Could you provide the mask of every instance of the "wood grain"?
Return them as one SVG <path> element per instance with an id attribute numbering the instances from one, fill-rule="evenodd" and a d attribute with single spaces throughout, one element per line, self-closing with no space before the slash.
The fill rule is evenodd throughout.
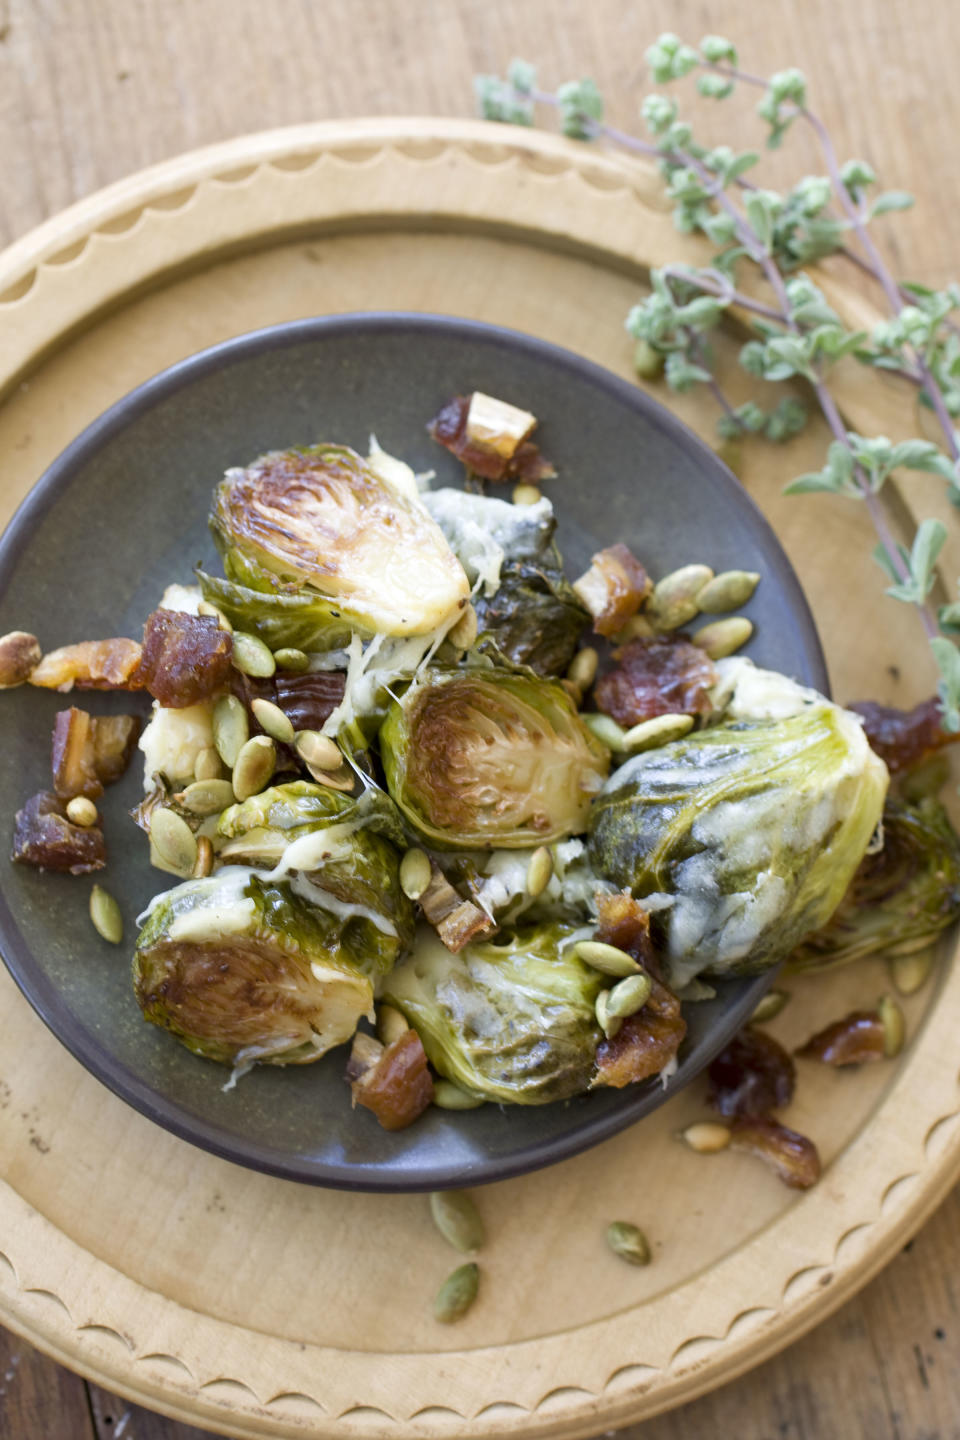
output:
<path id="1" fill-rule="evenodd" d="M 960 248 L 960 219 L 945 198 L 953 195 L 953 151 L 960 109 L 954 81 L 955 17 L 949 5 L 901 0 L 766 0 L 726 0 L 721 19 L 699 0 L 638 4 L 624 0 L 528 0 L 521 6 L 506 0 L 326 0 L 276 0 L 268 6 L 248 0 L 169 0 L 163 6 L 125 0 L 10 0 L 7 17 L 0 6 L 0 125 L 6 161 L 0 171 L 0 239 L 11 240 L 80 196 L 127 173 L 188 148 L 246 131 L 330 116 L 400 113 L 470 114 L 472 73 L 502 68 L 513 53 L 538 58 L 546 85 L 578 73 L 593 73 L 608 97 L 611 120 L 635 126 L 644 46 L 665 26 L 692 36 L 718 26 L 739 41 L 744 62 L 760 71 L 797 63 L 812 76 L 815 102 L 834 132 L 841 154 L 861 154 L 878 168 L 887 187 L 912 189 L 919 198 L 915 213 L 886 222 L 888 249 L 903 273 L 940 284 L 952 275 Z M 716 1394 L 624 1433 L 639 1440 L 684 1440 L 693 1435 L 737 1434 L 747 1439 L 856 1440 L 889 1435 L 902 1440 L 955 1440 L 960 1434 L 960 1376 L 956 1362 L 960 1320 L 954 1281 L 960 1258 L 960 1196 L 955 1194 L 916 1240 L 860 1297 L 783 1355 Z M 99 1440 L 122 1433 L 140 1440 L 192 1440 L 201 1433 L 112 1401 L 12 1338 L 0 1347 L 0 1433 L 12 1440 Z M 699 108 L 723 139 L 747 144 L 751 124 L 745 110 L 716 118 L 704 103 Z M 769 173 L 776 182 L 794 162 L 785 154 L 773 160 Z"/>

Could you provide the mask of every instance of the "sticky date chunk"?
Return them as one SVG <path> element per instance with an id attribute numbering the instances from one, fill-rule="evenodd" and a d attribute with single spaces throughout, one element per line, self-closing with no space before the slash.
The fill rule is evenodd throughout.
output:
<path id="1" fill-rule="evenodd" d="M 54 788 L 58 796 L 66 800 L 80 795 L 94 800 L 103 793 L 104 787 L 120 778 L 125 771 L 135 748 L 140 728 L 139 717 L 127 715 L 103 717 L 95 717 L 76 707 L 58 713 L 55 720 L 52 742 L 52 769 Z"/>
<path id="2" fill-rule="evenodd" d="M 536 424 L 535 417 L 512 406 L 475 394 L 453 397 L 428 424 L 427 429 L 433 439 L 453 454 L 474 474 L 495 482 L 519 478 L 532 483 L 555 476 L 556 470 L 528 438 Z"/>
<path id="3" fill-rule="evenodd" d="M 885 1059 L 885 1032 L 882 1017 L 876 1012 L 854 1011 L 812 1036 L 796 1053 L 801 1058 L 818 1060 L 837 1068 Z"/>
<path id="4" fill-rule="evenodd" d="M 371 1036 L 361 1032 L 355 1036 L 347 1069 L 354 1105 L 359 1104 L 372 1111 L 384 1129 L 394 1131 L 406 1128 L 430 1105 L 433 1097 L 433 1084 L 420 1038 L 414 1030 L 408 1028 L 386 1048 Z"/>
<path id="5" fill-rule="evenodd" d="M 280 672 L 269 679 L 256 679 L 235 671 L 230 681 L 233 690 L 249 709 L 253 699 L 262 698 L 276 704 L 290 719 L 295 731 L 320 729 L 328 717 L 341 702 L 345 689 L 345 674 L 338 671 L 320 671 L 311 673 L 295 674 Z"/>
<path id="6" fill-rule="evenodd" d="M 907 711 L 871 702 L 854 702 L 848 707 L 861 716 L 870 746 L 884 761 L 893 775 L 911 769 L 923 759 L 941 747 L 960 740 L 960 733 L 947 732 L 942 727 L 939 703 L 936 698 L 932 698 Z"/>
<path id="7" fill-rule="evenodd" d="M 623 950 L 632 956 L 650 973 L 656 978 L 661 978 L 650 933 L 650 913 L 641 902 L 633 898 L 627 890 L 614 895 L 597 897 L 598 917 L 594 939 Z"/>
<path id="8" fill-rule="evenodd" d="M 731 1126 L 731 1149 L 755 1155 L 764 1160 L 789 1188 L 805 1190 L 816 1184 L 821 1175 L 821 1164 L 817 1148 L 810 1139 L 788 1128 L 770 1116 L 736 1119 Z"/>
<path id="9" fill-rule="evenodd" d="M 225 688 L 231 677 L 232 636 L 220 629 L 214 617 L 158 609 L 151 613 L 145 624 L 142 657 L 135 679 L 163 706 L 170 708 L 186 708 Z"/>
<path id="10" fill-rule="evenodd" d="M 726 1118 L 755 1118 L 769 1116 L 770 1111 L 787 1106 L 792 1099 L 796 1075 L 794 1063 L 785 1049 L 770 1035 L 748 1028 L 739 1033 L 711 1064 L 708 1071 L 710 1086 L 707 1103 Z"/>
<path id="11" fill-rule="evenodd" d="M 650 997 L 640 1011 L 627 1018 L 613 1038 L 601 1041 L 596 1052 L 597 1073 L 593 1081 L 593 1086 L 619 1088 L 657 1074 L 675 1057 L 687 1030 L 679 1000 L 657 977 L 658 971 L 649 926 L 649 913 L 642 904 L 625 892 L 599 899 L 596 939 L 624 950 L 644 966 L 652 981 Z"/>
<path id="12" fill-rule="evenodd" d="M 681 637 L 665 636 L 633 641 L 613 652 L 619 667 L 603 676 L 594 690 L 597 708 L 628 728 L 642 721 L 666 714 L 708 715 L 712 709 L 708 688 L 716 681 L 716 672 L 712 662 L 704 651 Z"/>
<path id="13" fill-rule="evenodd" d="M 67 817 L 64 801 L 53 792 L 45 791 L 32 796 L 16 815 L 12 858 L 15 862 L 78 875 L 102 869 L 106 863 L 106 851 L 103 833 L 99 827 L 82 827 L 72 824 Z"/>
<path id="14" fill-rule="evenodd" d="M 593 555 L 590 569 L 573 584 L 573 588 L 593 618 L 595 632 L 604 636 L 614 635 L 636 613 L 653 588 L 652 582 L 643 566 L 623 543 L 619 542 Z"/>
<path id="15" fill-rule="evenodd" d="M 29 684 L 68 693 L 72 688 L 106 690 L 136 690 L 144 688 L 137 674 L 142 655 L 140 643 L 124 638 L 115 638 L 99 641 L 85 641 L 49 652 L 30 672 Z"/>

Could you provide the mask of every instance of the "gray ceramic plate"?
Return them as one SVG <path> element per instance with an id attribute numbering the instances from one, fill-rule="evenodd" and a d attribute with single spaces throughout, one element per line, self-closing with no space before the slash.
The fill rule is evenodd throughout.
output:
<path id="1" fill-rule="evenodd" d="M 0 542 L 0 634 L 18 627 L 34 631 L 45 649 L 85 638 L 138 634 L 167 582 L 190 582 L 195 562 L 217 565 L 205 522 L 210 492 L 223 471 L 271 449 L 328 438 L 365 451 L 369 432 L 419 470 L 436 469 L 439 484 L 460 484 L 460 466 L 426 437 L 424 424 L 451 394 L 479 389 L 507 398 L 540 416 L 542 445 L 562 472 L 550 487 L 560 518 L 559 537 L 569 574 L 581 573 L 595 550 L 622 539 L 658 574 L 692 560 L 762 572 L 762 615 L 749 654 L 822 689 L 827 685 L 823 658 L 806 601 L 777 538 L 731 474 L 690 431 L 634 387 L 568 352 L 519 334 L 454 319 L 416 315 L 360 315 L 292 323 L 232 340 L 176 365 L 120 401 L 67 449 L 34 488 Z M 96 938 L 86 912 L 91 881 L 0 865 L 0 945 L 11 973 L 42 1019 L 87 1069 L 138 1110 L 176 1134 L 231 1160 L 296 1180 L 354 1189 L 414 1190 L 499 1179 L 554 1162 L 611 1136 L 650 1111 L 698 1072 L 745 1020 L 765 987 L 765 979 L 723 985 L 715 1000 L 688 1007 L 689 1034 L 668 1092 L 657 1082 L 534 1109 L 486 1107 L 470 1112 L 430 1111 L 406 1132 L 386 1134 L 367 1111 L 351 1112 L 342 1049 L 310 1067 L 259 1069 L 225 1094 L 223 1068 L 193 1057 L 172 1038 L 142 1021 L 130 984 L 129 945 L 117 950 Z M 14 812 L 32 792 L 50 786 L 48 736 L 64 697 L 24 687 L 2 697 L 8 753 L 0 775 L 0 809 L 9 830 Z M 126 812 L 138 799 L 142 773 L 137 763 L 103 800 L 110 860 L 103 882 L 121 899 L 128 937 L 134 934 L 134 917 L 163 884 Z M 147 707 L 137 698 L 87 694 L 78 702 L 99 714 Z"/>

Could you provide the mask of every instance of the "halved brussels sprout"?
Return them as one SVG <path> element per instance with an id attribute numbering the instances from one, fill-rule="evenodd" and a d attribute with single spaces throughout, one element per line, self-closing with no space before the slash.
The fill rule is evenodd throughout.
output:
<path id="1" fill-rule="evenodd" d="M 880 818 L 887 784 L 886 766 L 871 752 L 858 718 L 809 691 L 778 689 L 775 706 L 771 687 L 761 685 L 765 673 L 749 667 L 747 685 L 729 700 L 728 714 L 743 715 L 746 693 L 764 693 L 757 706 L 788 711 L 775 718 L 730 720 L 631 759 L 614 774 L 593 809 L 589 852 L 596 871 L 639 897 L 664 894 L 670 902 L 654 916 L 673 988 L 679 988 L 702 971 L 712 974 L 753 973 L 774 965 L 833 914 L 864 854 Z"/>
<path id="2" fill-rule="evenodd" d="M 424 635 L 453 620 L 469 598 L 468 579 L 439 529 L 418 500 L 392 487 L 361 457 L 346 447 L 322 444 L 268 454 L 246 468 L 229 470 L 215 493 L 211 526 L 231 581 L 268 594 L 269 576 L 298 591 L 306 587 L 330 607 L 331 622 L 348 622 L 355 630 L 392 635 Z"/>
<path id="3" fill-rule="evenodd" d="M 385 1000 L 401 1010 L 421 1038 L 430 1062 L 439 1073 L 476 1094 L 501 1103 L 534 1105 L 563 1099 L 588 1090 L 594 1073 L 596 1048 L 602 1037 L 593 1008 L 606 979 L 575 956 L 571 941 L 583 931 L 571 925 L 553 924 L 519 930 L 509 943 L 473 942 L 455 956 L 431 931 L 418 931 L 415 952 L 393 970 L 385 985 Z"/>
<path id="4" fill-rule="evenodd" d="M 208 878 L 188 881 L 155 899 L 138 939 L 133 967 L 135 992 L 146 1019 L 172 1033 L 195 1054 L 236 1067 L 255 1062 L 275 1064 L 307 1064 L 352 1036 L 360 1017 L 373 1015 L 373 981 L 378 965 L 371 962 L 371 940 L 379 934 L 368 920 L 352 920 L 345 924 L 338 915 L 305 902 L 286 883 L 275 883 L 244 868 L 228 867 Z"/>
<path id="5" fill-rule="evenodd" d="M 390 794 L 410 823 L 439 848 L 524 848 L 585 831 L 591 801 L 601 788 L 609 767 L 609 753 L 583 725 L 570 698 L 559 685 L 492 669 L 454 672 L 430 671 L 391 706 L 380 733 L 381 753 Z"/>

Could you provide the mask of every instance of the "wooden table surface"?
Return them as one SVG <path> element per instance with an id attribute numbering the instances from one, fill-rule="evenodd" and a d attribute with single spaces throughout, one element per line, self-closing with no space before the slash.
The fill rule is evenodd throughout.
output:
<path id="1" fill-rule="evenodd" d="M 706 30 L 721 30 L 738 43 L 744 65 L 761 73 L 796 64 L 809 75 L 814 103 L 834 133 L 840 155 L 863 156 L 881 173 L 885 187 L 915 192 L 917 209 L 889 224 L 888 251 L 902 275 L 939 285 L 960 274 L 960 216 L 954 170 L 960 115 L 958 10 L 946 0 L 744 0 L 495 0 L 119 0 L 0 0 L 0 244 L 11 241 L 74 200 L 134 170 L 188 149 L 248 131 L 331 117 L 396 113 L 471 114 L 473 73 L 502 70 L 514 54 L 537 60 L 545 87 L 585 73 L 598 80 L 614 123 L 636 129 L 645 47 L 665 28 L 695 40 Z M 785 1353 L 711 1396 L 624 1433 L 645 1440 L 681 1440 L 730 1435 L 742 1440 L 960 1440 L 960 1192 L 955 1192 L 912 1244 L 852 1302 Z M 0 1330 L 0 1435 L 7 1440 L 192 1440 L 202 1432 L 127 1405 L 68 1372 Z M 710 111 L 719 141 L 756 143 L 744 113 Z M 817 165 L 814 152 L 774 158 L 772 179 Z"/>

